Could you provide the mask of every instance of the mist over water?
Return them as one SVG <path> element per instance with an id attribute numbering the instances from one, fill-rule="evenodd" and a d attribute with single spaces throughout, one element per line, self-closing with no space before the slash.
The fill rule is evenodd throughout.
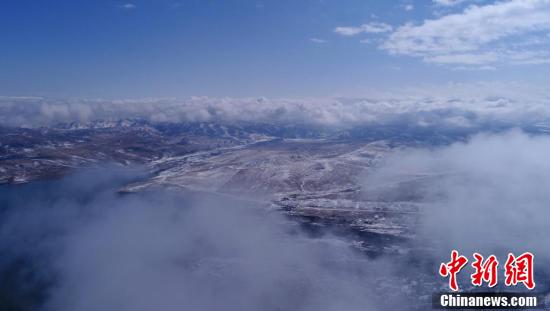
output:
<path id="1" fill-rule="evenodd" d="M 382 262 L 374 262 L 349 248 L 348 244 L 328 234 L 320 238 L 308 238 L 297 225 L 275 212 L 242 203 L 207 197 L 186 197 L 163 191 L 128 195 L 117 194 L 115 188 L 139 175 L 139 172 L 108 168 L 91 170 L 75 174 L 62 180 L 1 189 L 3 208 L 0 226 L 0 250 L 3 254 L 0 269 L 3 276 L 16 273 L 12 283 L 0 295 L 4 305 L 11 304 L 21 310 L 222 310 L 378 310 L 381 306 L 376 284 L 379 278 L 388 274 L 392 268 Z"/>

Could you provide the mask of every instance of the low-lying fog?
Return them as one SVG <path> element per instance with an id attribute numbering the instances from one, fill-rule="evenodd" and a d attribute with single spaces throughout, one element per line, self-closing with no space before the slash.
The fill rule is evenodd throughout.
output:
<path id="1" fill-rule="evenodd" d="M 376 278 L 387 274 L 383 263 L 370 264 L 368 258 L 349 249 L 346 244 L 333 237 L 307 238 L 294 222 L 290 222 L 278 213 L 237 202 L 204 197 L 186 198 L 167 192 L 122 195 L 115 193 L 116 187 L 134 177 L 136 172 L 109 167 L 82 172 L 59 181 L 40 183 L 2 189 L 2 220 L 0 230 L 1 273 L 8 283 L 0 286 L 2 304 L 32 309 L 57 310 L 355 310 L 377 310 L 381 300 L 372 291 Z"/>
<path id="2" fill-rule="evenodd" d="M 418 296 L 406 297 L 392 294 L 414 292 L 421 284 L 402 271 L 423 269 L 412 265 L 408 268 L 402 264 L 412 259 L 381 257 L 373 260 L 351 248 L 345 237 L 326 234 L 319 237 L 308 236 L 294 221 L 283 217 L 281 213 L 241 202 L 203 196 L 186 197 L 163 191 L 126 195 L 117 194 L 117 187 L 141 175 L 140 170 L 107 167 L 76 173 L 61 180 L 0 188 L 0 272 L 4 281 L 0 285 L 0 303 L 16 310 L 264 310 L 379 310 L 417 308 Z M 550 234 L 550 190 L 550 137 L 529 137 L 519 131 L 500 135 L 479 135 L 469 141 L 431 150 L 402 150 L 389 157 L 365 179 L 363 187 L 375 187 L 413 176 L 423 176 L 420 203 L 424 203 L 416 239 L 410 243 L 427 251 L 419 261 L 434 263 L 426 272 L 434 292 L 445 288 L 446 281 L 436 275 L 438 263 L 448 261 L 451 249 L 455 248 L 469 258 L 473 252 L 498 255 L 502 259 L 507 252 L 532 251 L 535 255 L 535 275 L 538 289 L 548 287 L 546 266 L 550 259 L 550 249 L 546 241 Z"/>
<path id="3" fill-rule="evenodd" d="M 519 131 L 513 131 L 496 135 L 476 135 L 466 143 L 458 143 L 442 148 L 399 151 L 387 158 L 381 166 L 366 178 L 365 187 L 387 184 L 392 181 L 414 177 L 421 180 L 419 190 L 422 202 L 427 203 L 423 212 L 419 235 L 434 242 L 434 249 L 448 255 L 452 247 L 470 254 L 474 251 L 489 253 L 501 253 L 530 251 L 535 253 L 539 263 L 550 263 L 550 247 L 542 240 L 550 236 L 550 136 L 529 136 Z"/>

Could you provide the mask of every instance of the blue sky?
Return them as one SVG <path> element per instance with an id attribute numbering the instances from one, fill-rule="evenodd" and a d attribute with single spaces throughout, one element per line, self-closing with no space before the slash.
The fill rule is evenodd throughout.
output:
<path id="1" fill-rule="evenodd" d="M 543 85 L 548 83 L 550 52 L 550 2 L 545 0 L 484 1 L 476 0 L 379 1 L 355 0 L 275 0 L 267 1 L 229 0 L 221 1 L 195 0 L 73 1 L 3 0 L 0 7 L 0 95 L 23 96 L 127 98 L 205 96 L 268 97 L 361 96 L 373 91 L 444 83 L 515 82 Z"/>

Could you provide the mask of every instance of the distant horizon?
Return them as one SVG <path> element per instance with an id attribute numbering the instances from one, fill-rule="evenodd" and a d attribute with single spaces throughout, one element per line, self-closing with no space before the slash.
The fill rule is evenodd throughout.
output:
<path id="1" fill-rule="evenodd" d="M 451 97 L 461 98 L 501 97 L 511 97 L 515 98 L 536 96 L 539 100 L 550 100 L 550 91 L 544 83 L 531 83 L 519 80 L 513 81 L 493 81 L 459 82 L 423 83 L 382 88 L 371 88 L 355 93 L 339 93 L 319 95 L 290 95 L 286 96 L 280 95 L 244 95 L 240 96 L 199 94 L 179 95 L 159 94 L 155 96 L 130 95 L 126 96 L 94 96 L 89 94 L 57 95 L 28 92 L 29 93 L 0 93 L 0 99 L 16 98 L 23 99 L 66 100 L 108 100 L 115 101 L 119 100 L 136 101 L 159 100 L 186 100 L 199 98 L 218 99 L 263 99 L 278 100 L 355 99 L 426 98 L 432 97 L 436 98 Z"/>

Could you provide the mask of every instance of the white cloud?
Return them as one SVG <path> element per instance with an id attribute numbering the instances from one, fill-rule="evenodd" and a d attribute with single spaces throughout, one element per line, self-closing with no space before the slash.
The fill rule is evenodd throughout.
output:
<path id="1" fill-rule="evenodd" d="M 443 16 L 437 19 L 426 20 L 419 25 L 406 24 L 396 29 L 380 47 L 392 54 L 408 55 L 422 58 L 426 62 L 447 64 L 466 65 L 519 64 L 546 63 L 550 58 L 549 48 L 550 44 L 547 34 L 550 30 L 550 0 L 512 0 L 481 6 L 470 6 L 460 13 Z M 440 0 L 439 2 L 449 4 L 457 1 Z"/>
<path id="2" fill-rule="evenodd" d="M 462 3 L 467 1 L 469 0 L 433 0 L 434 4 L 441 6 L 454 6 Z"/>
<path id="3" fill-rule="evenodd" d="M 328 42 L 326 40 L 317 38 L 311 38 L 310 41 L 311 42 L 320 44 Z"/>
<path id="4" fill-rule="evenodd" d="M 408 4 L 404 6 L 404 9 L 407 11 L 411 11 L 415 8 L 414 7 L 412 4 Z"/>
<path id="5" fill-rule="evenodd" d="M 335 28 L 334 31 L 336 33 L 345 36 L 352 36 L 357 35 L 363 33 L 383 33 L 392 31 L 393 27 L 389 24 L 377 22 L 372 22 L 370 23 L 361 25 L 356 27 L 354 26 L 340 26 Z"/>
<path id="6" fill-rule="evenodd" d="M 124 3 L 126 4 L 122 4 L 120 7 L 127 10 L 131 10 L 136 8 L 136 5 L 132 3 Z"/>
<path id="7" fill-rule="evenodd" d="M 547 223 L 550 216 L 548 205 L 550 195 L 547 190 L 550 185 L 550 165 L 545 156 L 550 150 L 550 138 L 546 136 L 530 136 L 517 130 L 497 135 L 484 134 L 475 136 L 467 142 L 430 150 L 422 149 L 400 151 L 386 159 L 378 170 L 369 174 L 366 185 L 390 185 L 396 181 L 409 180 L 413 177 L 418 178 L 417 191 L 425 204 L 419 228 L 421 240 L 433 240 L 435 250 L 441 254 L 448 254 L 451 247 L 470 254 L 474 251 L 483 253 L 516 252 L 520 253 L 528 250 L 537 254 L 539 260 L 547 264 L 550 259 L 550 249 L 536 237 L 550 235 L 550 228 Z M 425 238 L 437 236 L 437 239 Z"/>

